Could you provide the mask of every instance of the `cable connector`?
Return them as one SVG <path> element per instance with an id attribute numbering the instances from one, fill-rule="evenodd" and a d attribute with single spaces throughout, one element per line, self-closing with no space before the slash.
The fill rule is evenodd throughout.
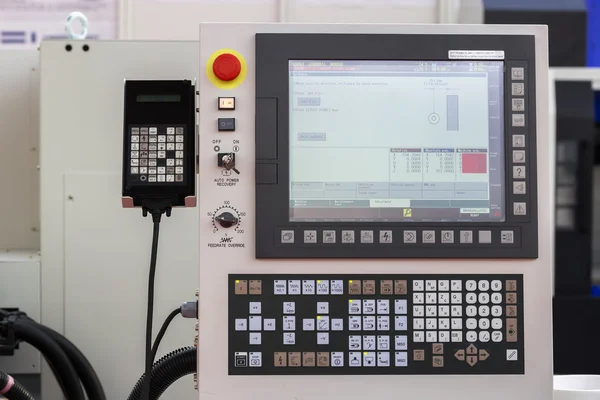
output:
<path id="1" fill-rule="evenodd" d="M 18 319 L 27 317 L 25 313 L 20 311 L 9 312 L 5 311 L 0 316 L 0 339 L 0 356 L 14 356 L 15 350 L 19 348 L 20 341 L 16 338 L 16 334 L 14 328 L 14 324 Z"/>
<path id="2" fill-rule="evenodd" d="M 198 318 L 198 301 L 189 301 L 191 302 L 186 302 L 182 304 L 180 308 L 181 312 L 181 315 L 185 318 Z"/>
<path id="3" fill-rule="evenodd" d="M 149 213 L 152 217 L 153 222 L 160 222 L 162 214 L 166 214 L 167 218 L 171 216 L 172 206 L 171 200 L 167 199 L 143 199 L 142 202 L 142 213 L 143 217 L 147 217 Z"/>

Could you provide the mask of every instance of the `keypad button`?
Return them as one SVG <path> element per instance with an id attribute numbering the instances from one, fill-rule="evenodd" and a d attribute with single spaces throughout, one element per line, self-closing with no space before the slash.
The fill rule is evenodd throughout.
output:
<path id="1" fill-rule="evenodd" d="M 407 300 L 400 299 L 396 299 L 395 302 L 395 314 L 407 314 Z"/>
<path id="2" fill-rule="evenodd" d="M 448 306 L 439 306 L 439 310 L 438 315 L 441 317 L 446 317 L 450 316 L 450 307 Z"/>
<path id="3" fill-rule="evenodd" d="M 436 330 L 437 328 L 437 319 L 435 318 L 426 318 L 426 329 L 429 330 Z"/>
<path id="4" fill-rule="evenodd" d="M 336 331 L 343 331 L 343 319 L 337 318 L 331 320 L 331 330 Z"/>
<path id="5" fill-rule="evenodd" d="M 426 301 L 426 304 L 436 304 L 437 300 L 437 296 L 436 293 L 426 293 L 425 297 Z"/>
<path id="6" fill-rule="evenodd" d="M 479 329 L 486 330 L 490 328 L 490 323 L 489 319 L 485 318 L 481 318 L 480 320 L 479 318 Z"/>
<path id="7" fill-rule="evenodd" d="M 425 328 L 425 319 L 423 318 L 414 318 L 413 321 L 413 329 L 416 330 L 424 330 Z"/>
<path id="8" fill-rule="evenodd" d="M 441 233 L 441 243 L 446 243 L 446 244 L 450 243 L 454 243 L 454 233 L 453 231 L 449 231 L 443 230 Z"/>
<path id="9" fill-rule="evenodd" d="M 406 331 L 407 329 L 407 317 L 405 316 L 395 316 L 395 330 L 398 331 Z"/>
<path id="10" fill-rule="evenodd" d="M 526 203 L 524 202 L 516 202 L 514 203 L 513 204 L 513 215 L 518 216 L 523 216 L 527 214 L 526 209 Z"/>
<path id="11" fill-rule="evenodd" d="M 348 310 L 349 314 L 359 315 L 362 314 L 362 305 L 361 300 L 351 299 L 348 304 Z"/>
<path id="12" fill-rule="evenodd" d="M 448 318 L 440 318 L 438 322 L 439 330 L 449 330 L 450 328 L 450 319 Z"/>
<path id="13" fill-rule="evenodd" d="M 315 320 L 313 319 L 303 319 L 303 331 L 314 331 L 315 329 Z"/>
<path id="14" fill-rule="evenodd" d="M 433 317 L 437 316 L 437 307 L 434 305 L 429 305 L 425 307 L 426 312 L 426 316 L 431 317 Z"/>
<path id="15" fill-rule="evenodd" d="M 489 281 L 485 280 L 480 280 L 478 283 L 478 287 L 479 291 L 488 291 L 489 289 Z"/>
<path id="16" fill-rule="evenodd" d="M 511 79 L 514 80 L 523 80 L 524 78 L 524 67 L 512 67 L 511 70 Z"/>
<path id="17" fill-rule="evenodd" d="M 458 292 L 462 291 L 462 281 L 460 280 L 452 280 L 451 283 L 451 290 L 454 291 L 458 291 Z"/>
<path id="18" fill-rule="evenodd" d="M 451 334 L 451 341 L 455 343 L 459 343 L 463 342 L 463 335 L 462 331 L 452 331 Z"/>
<path id="19" fill-rule="evenodd" d="M 452 318 L 451 320 L 451 324 L 452 330 L 462 330 L 462 323 L 463 319 L 461 318 Z"/>
<path id="20" fill-rule="evenodd" d="M 403 234 L 403 242 L 406 243 L 413 244 L 417 243 L 417 235 L 416 231 L 412 230 L 408 231 L 404 231 Z"/>
<path id="21" fill-rule="evenodd" d="M 418 343 L 424 342 L 425 340 L 425 335 L 423 331 L 414 331 L 413 334 L 413 342 Z"/>
<path id="22" fill-rule="evenodd" d="M 494 291 L 498 291 L 502 290 L 502 281 L 498 280 L 493 280 L 491 283 L 491 289 Z"/>
<path id="23" fill-rule="evenodd" d="M 284 280 L 275 280 L 274 283 L 274 294 L 277 295 L 286 295 L 287 293 L 287 282 Z"/>
<path id="24" fill-rule="evenodd" d="M 460 243 L 466 244 L 473 243 L 473 231 L 460 231 Z"/>
<path id="25" fill-rule="evenodd" d="M 439 280 L 438 283 L 438 290 L 441 291 L 449 291 L 450 289 L 450 281 L 448 280 Z"/>
<path id="26" fill-rule="evenodd" d="M 384 230 L 379 232 L 379 243 L 392 243 L 392 231 L 390 230 Z"/>
<path id="27" fill-rule="evenodd" d="M 442 343 L 450 342 L 450 332 L 448 331 L 439 331 L 439 335 L 438 336 L 439 342 L 444 342 Z"/>
<path id="28" fill-rule="evenodd" d="M 525 93 L 524 83 L 512 83 L 511 88 L 511 94 L 514 96 L 523 96 Z"/>
<path id="29" fill-rule="evenodd" d="M 476 329 L 477 327 L 477 320 L 474 318 L 468 318 L 466 321 L 466 328 L 472 330 Z"/>
<path id="30" fill-rule="evenodd" d="M 344 353 L 342 352 L 332 352 L 331 355 L 331 366 L 334 367 L 343 367 L 344 365 Z"/>
<path id="31" fill-rule="evenodd" d="M 477 341 L 478 337 L 478 336 L 476 331 L 468 331 L 466 335 L 466 338 L 467 342 L 472 343 Z"/>
<path id="32" fill-rule="evenodd" d="M 493 306 L 491 310 L 491 312 L 492 316 L 497 317 L 503 316 L 502 315 L 502 307 L 500 306 Z"/>
<path id="33" fill-rule="evenodd" d="M 362 340 L 361 336 L 354 335 L 350 335 L 349 338 L 349 350 L 361 350 L 362 348 Z"/>
<path id="34" fill-rule="evenodd" d="M 491 296 L 491 300 L 493 304 L 501 304 L 502 302 L 502 294 L 500 293 L 493 293 Z"/>
<path id="35" fill-rule="evenodd" d="M 386 335 L 381 335 L 377 336 L 377 349 L 386 351 L 391 349 L 390 342 L 390 337 Z"/>
<path id="36" fill-rule="evenodd" d="M 247 320 L 245 319 L 236 319 L 235 322 L 235 330 L 238 331 L 246 331 L 247 329 Z"/>
<path id="37" fill-rule="evenodd" d="M 490 341 L 490 333 L 487 331 L 480 331 L 479 334 L 479 341 L 483 343 L 486 343 Z"/>
<path id="38" fill-rule="evenodd" d="M 524 148 L 525 146 L 525 136 L 523 135 L 512 135 L 512 146 L 515 148 Z"/>
<path id="39" fill-rule="evenodd" d="M 429 230 L 427 230 L 422 232 L 422 242 L 425 243 L 430 244 L 435 243 L 435 231 Z"/>
<path id="40" fill-rule="evenodd" d="M 435 280 L 427 280 L 425 283 L 426 292 L 427 291 L 436 291 L 437 289 L 437 281 Z"/>
<path id="41" fill-rule="evenodd" d="M 473 291 L 475 291 L 477 288 L 477 282 L 473 280 L 468 280 L 466 283 L 466 290 L 470 292 Z"/>
<path id="42" fill-rule="evenodd" d="M 395 350 L 407 350 L 408 346 L 407 336 L 403 335 L 396 335 L 395 338 Z"/>
<path id="43" fill-rule="evenodd" d="M 288 283 L 288 294 L 291 295 L 300 295 L 301 293 L 301 281 L 299 280 L 290 280 Z"/>
<path id="44" fill-rule="evenodd" d="M 263 323 L 265 332 L 266 331 L 275 331 L 276 329 L 276 320 L 274 319 L 264 319 Z"/>
<path id="45" fill-rule="evenodd" d="M 317 295 L 328 295 L 329 293 L 329 280 L 317 280 L 317 285 L 316 287 L 317 291 Z"/>
<path id="46" fill-rule="evenodd" d="M 478 236 L 478 240 L 480 244 L 487 244 L 492 243 L 491 231 L 487 230 L 483 230 L 485 231 L 479 231 Z"/>
<path id="47" fill-rule="evenodd" d="M 408 353 L 406 352 L 395 352 L 395 367 L 407 367 L 408 365 Z"/>
<path id="48" fill-rule="evenodd" d="M 375 331 L 376 327 L 376 321 L 375 316 L 366 315 L 368 316 L 363 316 L 363 330 L 366 331 Z"/>
<path id="49" fill-rule="evenodd" d="M 363 355 L 363 366 L 366 367 L 376 367 L 376 353 L 374 352 L 364 352 Z"/>
<path id="50" fill-rule="evenodd" d="M 295 320 L 296 322 L 295 316 L 284 316 L 283 319 L 283 330 L 286 331 L 294 331 L 295 329 Z"/>
<path id="51" fill-rule="evenodd" d="M 525 102 L 524 98 L 513 98 L 512 101 L 512 111 L 523 112 L 525 111 Z"/>
<path id="52" fill-rule="evenodd" d="M 467 293 L 466 296 L 466 303 L 469 304 L 476 304 L 477 302 L 477 295 L 474 293 Z"/>
<path id="53" fill-rule="evenodd" d="M 494 318 L 493 320 L 492 318 L 492 327 L 495 331 L 496 330 L 502 329 L 502 319 L 498 318 Z"/>
<path id="54" fill-rule="evenodd" d="M 362 305 L 363 310 L 363 314 L 374 315 L 376 312 L 376 303 L 374 299 L 367 299 L 363 300 L 363 307 Z"/>
<path id="55" fill-rule="evenodd" d="M 437 331 L 427 331 L 426 334 L 426 342 L 430 343 L 434 343 L 438 341 L 438 335 Z"/>
<path id="56" fill-rule="evenodd" d="M 462 311 L 462 307 L 460 306 L 452 306 L 451 309 L 451 315 L 454 317 L 460 317 L 463 315 Z"/>
<path id="57" fill-rule="evenodd" d="M 477 315 L 477 307 L 475 306 L 467 306 L 466 309 L 466 315 L 470 317 L 478 316 Z"/>
<path id="58" fill-rule="evenodd" d="M 424 304 L 424 294 L 422 293 L 414 293 L 413 296 L 413 303 L 416 304 Z"/>
<path id="59" fill-rule="evenodd" d="M 261 312 L 261 302 L 250 302 L 249 305 L 249 313 L 252 314 L 260 314 Z"/>
<path id="60" fill-rule="evenodd" d="M 377 302 L 377 313 L 380 314 L 389 314 L 390 307 L 389 300 L 385 299 L 378 299 Z M 405 303 L 404 308 L 404 314 L 408 313 L 407 312 L 407 307 Z M 400 314 L 402 313 L 396 312 L 396 314 Z"/>
<path id="61" fill-rule="evenodd" d="M 261 333 L 259 332 L 251 332 L 249 335 L 249 344 L 252 345 L 260 345 L 261 343 Z"/>
<path id="62" fill-rule="evenodd" d="M 332 295 L 342 295 L 344 294 L 343 287 L 344 287 L 343 280 L 331 280 L 330 283 L 330 291 Z"/>
<path id="63" fill-rule="evenodd" d="M 302 285 L 302 294 L 305 295 L 314 295 L 315 293 L 315 281 L 313 280 L 303 280 Z"/>
<path id="64" fill-rule="evenodd" d="M 525 163 L 525 151 L 523 150 L 513 150 L 513 155 L 512 160 L 513 158 L 513 163 Z"/>
<path id="65" fill-rule="evenodd" d="M 513 179 L 525 179 L 526 177 L 526 167 L 524 166 L 513 166 Z"/>
<path id="66" fill-rule="evenodd" d="M 514 127 L 524 127 L 525 125 L 525 116 L 524 114 L 520 114 L 516 113 L 511 115 L 512 122 L 511 120 L 513 128 Z"/>
<path id="67" fill-rule="evenodd" d="M 329 333 L 327 332 L 321 332 L 317 333 L 317 344 L 320 345 L 328 345 L 329 343 Z"/>
<path id="68" fill-rule="evenodd" d="M 422 280 L 414 280 L 413 283 L 413 291 L 423 291 L 424 289 L 424 281 Z"/>
<path id="69" fill-rule="evenodd" d="M 416 317 L 421 317 L 425 315 L 425 307 L 423 306 L 413 306 L 413 316 Z"/>
<path id="70" fill-rule="evenodd" d="M 362 353 L 358 352 L 350 352 L 349 355 L 349 366 L 352 367 L 361 367 L 362 365 Z"/>
<path id="71" fill-rule="evenodd" d="M 377 330 L 383 331 L 387 331 L 390 329 L 389 324 L 390 326 L 390 321 L 389 316 L 377 316 Z"/>
<path id="72" fill-rule="evenodd" d="M 502 342 L 503 338 L 503 333 L 500 331 L 493 331 L 491 337 L 493 342 L 499 343 L 497 342 Z"/>
<path id="73" fill-rule="evenodd" d="M 479 303 L 482 304 L 488 304 L 490 299 L 490 295 L 487 293 L 479 293 L 478 298 Z"/>
<path id="74" fill-rule="evenodd" d="M 317 316 L 317 331 L 328 331 L 330 328 L 330 323 L 329 316 Z"/>

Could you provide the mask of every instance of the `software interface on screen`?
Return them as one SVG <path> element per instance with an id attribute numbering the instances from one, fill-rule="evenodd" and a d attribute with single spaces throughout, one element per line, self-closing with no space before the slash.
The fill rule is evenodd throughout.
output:
<path id="1" fill-rule="evenodd" d="M 291 60 L 289 64 L 290 126 L 290 221 L 399 221 L 438 222 L 465 221 L 504 222 L 504 148 L 503 63 L 496 61 L 473 62 L 391 61 L 331 61 Z"/>

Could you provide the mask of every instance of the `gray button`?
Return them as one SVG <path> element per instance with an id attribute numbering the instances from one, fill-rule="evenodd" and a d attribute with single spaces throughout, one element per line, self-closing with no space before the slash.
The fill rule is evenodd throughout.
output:
<path id="1" fill-rule="evenodd" d="M 523 80 L 524 78 L 524 68 L 522 67 L 512 67 L 511 70 L 511 79 L 514 80 Z"/>
<path id="2" fill-rule="evenodd" d="M 513 166 L 513 179 L 522 179 L 526 178 L 526 167 L 524 166 Z"/>
<path id="3" fill-rule="evenodd" d="M 292 230 L 282 230 L 281 233 L 281 242 L 284 243 L 294 243 L 294 231 Z"/>
<path id="4" fill-rule="evenodd" d="M 512 83 L 512 95 L 515 96 L 523 96 L 524 94 L 524 83 Z"/>
<path id="5" fill-rule="evenodd" d="M 525 163 L 525 151 L 523 150 L 514 150 L 513 153 L 513 162 L 516 163 Z"/>
<path id="6" fill-rule="evenodd" d="M 342 236 L 342 243 L 353 243 L 355 242 L 355 238 L 354 231 L 350 230 L 343 230 L 341 234 Z"/>
<path id="7" fill-rule="evenodd" d="M 304 233 L 304 243 L 317 243 L 317 231 L 315 230 L 305 230 Z"/>
<path id="8" fill-rule="evenodd" d="M 364 231 L 361 231 L 361 243 L 373 243 L 374 239 L 372 230 L 368 230 Z"/>
<path id="9" fill-rule="evenodd" d="M 525 147 L 525 135 L 512 135 L 512 143 L 513 147 L 517 148 L 521 148 Z"/>
<path id="10" fill-rule="evenodd" d="M 422 232 L 422 239 L 423 243 L 435 243 L 435 231 L 429 230 Z"/>
<path id="11" fill-rule="evenodd" d="M 513 194 L 526 194 L 526 183 L 523 181 L 517 181 L 513 182 Z"/>
<path id="12" fill-rule="evenodd" d="M 327 230 L 323 231 L 323 243 L 336 243 L 336 234 L 335 230 Z"/>
<path id="13" fill-rule="evenodd" d="M 524 127 L 525 125 L 525 115 L 523 114 L 512 114 L 512 126 L 515 127 Z"/>
<path id="14" fill-rule="evenodd" d="M 516 215 L 526 215 L 526 203 L 524 202 L 516 202 L 514 203 L 513 204 L 513 214 Z"/>
<path id="15" fill-rule="evenodd" d="M 525 99 L 523 98 L 513 98 L 512 101 L 512 111 L 524 112 L 525 110 Z"/>
<path id="16" fill-rule="evenodd" d="M 492 242 L 491 235 L 491 231 L 479 231 L 479 243 L 490 243 Z"/>
<path id="17" fill-rule="evenodd" d="M 185 132 L 183 132 L 183 127 L 176 127 L 175 130 L 176 131 L 176 135 L 181 135 Z"/>
<path id="18" fill-rule="evenodd" d="M 235 131 L 235 118 L 218 118 L 218 131 Z"/>
<path id="19" fill-rule="evenodd" d="M 383 230 L 379 232 L 379 242 L 382 243 L 392 243 L 392 231 L 390 230 Z"/>
<path id="20" fill-rule="evenodd" d="M 514 232 L 512 231 L 501 231 L 501 243 L 504 244 L 513 244 L 514 242 Z"/>
<path id="21" fill-rule="evenodd" d="M 441 242 L 444 243 L 454 243 L 454 232 L 452 231 L 442 231 L 441 234 Z"/>
<path id="22" fill-rule="evenodd" d="M 460 243 L 473 243 L 473 232 L 471 231 L 460 231 Z"/>
<path id="23" fill-rule="evenodd" d="M 416 231 L 412 230 L 413 231 L 404 231 L 403 234 L 404 243 L 417 243 L 417 236 Z"/>

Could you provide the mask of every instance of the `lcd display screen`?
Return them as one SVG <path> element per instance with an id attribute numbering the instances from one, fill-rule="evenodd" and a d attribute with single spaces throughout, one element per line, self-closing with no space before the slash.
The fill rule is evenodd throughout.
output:
<path id="1" fill-rule="evenodd" d="M 323 222 L 373 221 L 404 222 L 501 222 L 505 220 L 504 92 L 503 85 L 504 63 L 499 61 L 417 61 L 289 60 L 289 132 L 290 136 L 289 201 L 290 221 Z"/>

